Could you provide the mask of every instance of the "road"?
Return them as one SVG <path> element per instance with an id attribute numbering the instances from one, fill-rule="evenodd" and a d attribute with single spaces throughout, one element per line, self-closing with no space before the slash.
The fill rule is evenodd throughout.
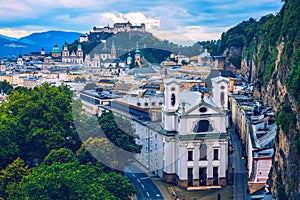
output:
<path id="1" fill-rule="evenodd" d="M 130 165 L 125 167 L 124 173 L 129 179 L 136 187 L 137 191 L 137 195 L 136 199 L 139 200 L 162 200 L 164 199 L 160 191 L 148 175 L 135 165 Z"/>
<path id="2" fill-rule="evenodd" d="M 231 160 L 232 166 L 230 170 L 232 170 L 233 174 L 233 187 L 234 185 L 233 196 L 234 196 L 233 200 L 243 200 L 247 199 L 248 180 L 247 177 L 246 164 L 245 166 L 246 161 L 242 158 L 242 149 L 238 134 L 232 129 L 230 129 L 230 134 L 232 138 L 233 149 L 234 149 L 233 153 L 231 154 L 229 159 Z"/>

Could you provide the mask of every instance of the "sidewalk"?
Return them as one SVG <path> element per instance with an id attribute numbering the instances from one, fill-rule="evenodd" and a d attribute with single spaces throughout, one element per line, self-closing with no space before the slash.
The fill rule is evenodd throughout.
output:
<path id="1" fill-rule="evenodd" d="M 218 188 L 210 187 L 210 189 L 204 190 L 186 190 L 165 182 L 161 178 L 157 176 L 152 174 L 149 170 L 139 163 L 135 162 L 134 164 L 147 174 L 159 189 L 166 200 L 174 200 L 175 198 L 173 194 L 172 195 L 173 190 L 179 198 L 181 200 L 216 200 L 218 199 L 218 195 L 220 192 L 221 200 L 232 200 L 233 198 L 233 186 L 229 185 L 225 186 L 220 189 Z"/>

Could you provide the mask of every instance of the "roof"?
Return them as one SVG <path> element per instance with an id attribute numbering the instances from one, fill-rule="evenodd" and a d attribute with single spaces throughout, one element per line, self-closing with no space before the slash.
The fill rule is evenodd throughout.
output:
<path id="1" fill-rule="evenodd" d="M 152 68 L 132 68 L 134 69 L 130 69 L 128 72 L 129 74 L 140 73 L 156 73 L 156 71 Z"/>
<path id="2" fill-rule="evenodd" d="M 179 96 L 179 101 L 181 102 L 185 102 L 185 110 L 188 111 L 194 107 L 199 105 L 199 104 L 202 100 L 202 94 L 199 92 L 189 91 L 185 90 L 181 92 Z M 209 105 L 216 108 L 217 107 L 213 101 L 209 98 L 205 96 L 204 97 L 204 102 Z"/>
<path id="3" fill-rule="evenodd" d="M 61 52 L 57 44 L 53 47 L 52 52 L 53 53 L 60 53 Z"/>
<path id="4" fill-rule="evenodd" d="M 215 82 L 219 82 L 224 81 L 225 82 L 229 82 L 229 79 L 222 76 L 217 76 L 219 77 L 212 78 L 211 81 Z"/>
<path id="5" fill-rule="evenodd" d="M 233 71 L 227 70 L 211 70 L 211 71 L 206 79 L 207 87 L 210 89 L 212 86 L 211 79 L 215 78 L 216 77 L 220 76 L 220 72 L 222 77 L 231 78 L 238 78 L 240 77 L 232 72 Z"/>
<path id="6" fill-rule="evenodd" d="M 210 57 L 211 56 L 209 52 L 208 53 L 206 48 L 205 51 L 198 56 L 201 57 Z"/>
<path id="7" fill-rule="evenodd" d="M 104 47 L 101 51 L 102 54 L 110 54 L 110 50 L 106 47 L 106 43 L 105 42 Z"/>

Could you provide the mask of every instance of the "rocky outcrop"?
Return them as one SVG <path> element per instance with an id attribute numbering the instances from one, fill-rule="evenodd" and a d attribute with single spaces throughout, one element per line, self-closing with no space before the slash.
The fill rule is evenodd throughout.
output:
<path id="1" fill-rule="evenodd" d="M 263 101 L 265 105 L 271 106 L 275 112 L 278 129 L 274 148 L 273 165 L 270 172 L 268 182 L 276 199 L 300 199 L 300 142 L 299 138 L 300 126 L 300 22 L 300 0 L 292 1 L 285 0 L 282 9 L 276 16 L 270 15 L 263 17 L 257 22 L 249 21 L 243 22 L 222 35 L 221 45 L 225 49 L 232 49 L 229 44 L 238 44 L 242 51 L 240 52 L 241 62 L 240 72 L 247 80 L 252 65 L 252 78 L 254 85 L 254 95 Z M 236 41 L 232 40 L 235 36 Z M 229 51 L 226 55 L 230 55 Z"/>

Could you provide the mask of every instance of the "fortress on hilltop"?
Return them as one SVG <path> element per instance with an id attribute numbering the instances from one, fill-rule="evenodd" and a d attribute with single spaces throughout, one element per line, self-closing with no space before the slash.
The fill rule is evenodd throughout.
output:
<path id="1" fill-rule="evenodd" d="M 140 25 L 132 25 L 129 21 L 125 23 L 115 23 L 112 28 L 108 25 L 104 27 L 93 27 L 93 30 L 91 31 L 87 34 L 83 36 L 80 36 L 80 42 L 91 41 L 101 40 L 105 40 L 112 35 L 115 34 L 123 32 L 138 32 L 145 33 L 146 31 L 146 27 L 145 23 L 141 23 Z"/>
<path id="2" fill-rule="evenodd" d="M 93 28 L 93 32 L 101 32 L 112 33 L 116 34 L 121 32 L 125 32 L 136 31 L 144 32 L 146 31 L 146 27 L 144 23 L 140 23 L 142 24 L 139 26 L 133 26 L 129 21 L 126 23 L 116 23 L 112 26 L 114 27 L 109 27 L 109 25 L 101 28 L 95 27 Z"/>

